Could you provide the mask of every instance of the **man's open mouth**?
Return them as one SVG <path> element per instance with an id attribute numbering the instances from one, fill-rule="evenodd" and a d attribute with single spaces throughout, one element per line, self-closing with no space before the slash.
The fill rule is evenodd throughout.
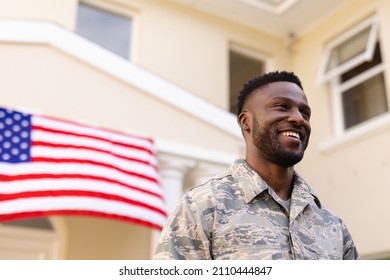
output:
<path id="1" fill-rule="evenodd" d="M 298 133 L 290 131 L 287 131 L 279 133 L 283 136 L 293 137 L 297 139 L 300 139 L 300 135 Z"/>

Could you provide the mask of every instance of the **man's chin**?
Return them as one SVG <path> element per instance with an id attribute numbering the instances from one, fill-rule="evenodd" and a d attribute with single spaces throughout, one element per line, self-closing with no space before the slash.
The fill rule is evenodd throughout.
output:
<path id="1" fill-rule="evenodd" d="M 292 153 L 284 154 L 283 156 L 279 157 L 277 161 L 276 162 L 278 165 L 286 168 L 291 167 L 295 165 L 300 162 L 303 158 L 303 152 L 301 153 Z"/>

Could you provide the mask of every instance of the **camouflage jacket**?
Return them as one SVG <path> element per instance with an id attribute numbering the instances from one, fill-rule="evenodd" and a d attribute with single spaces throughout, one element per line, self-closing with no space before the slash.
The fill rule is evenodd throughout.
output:
<path id="1" fill-rule="evenodd" d="M 336 259 L 358 259 L 359 256 L 350 234 L 342 220 L 325 208 L 307 184 L 297 173 L 294 177 L 294 185 L 291 198 L 291 209 L 284 209 L 280 199 L 261 177 L 242 159 L 237 159 L 227 171 L 194 188 L 185 194 L 177 207 L 170 216 L 161 234 L 154 259 L 262 259 L 266 260 L 279 259 Z"/>

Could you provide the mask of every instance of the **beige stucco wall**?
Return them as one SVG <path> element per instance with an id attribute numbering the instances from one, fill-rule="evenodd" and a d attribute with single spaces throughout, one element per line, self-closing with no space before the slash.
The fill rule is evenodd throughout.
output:
<path id="1" fill-rule="evenodd" d="M 101 259 L 106 260 L 145 260 L 150 258 L 151 254 L 150 234 L 151 230 L 147 228 L 119 221 L 107 219 L 83 217 L 61 217 L 67 225 L 68 233 L 66 237 L 68 245 L 66 255 L 66 259 L 75 260 Z"/>
<path id="2" fill-rule="evenodd" d="M 48 0 L 11 0 L 13 1 L 5 0 L 0 0 L 0 18 L 14 19 L 21 20 L 19 19 L 38 20 L 45 20 L 52 21 L 67 28 L 71 29 L 73 28 L 76 15 L 75 11 L 77 6 L 78 0 L 54 0 L 56 1 Z"/>
<path id="3" fill-rule="evenodd" d="M 388 234 L 390 227 L 390 213 L 388 206 L 390 175 L 390 151 L 387 147 L 390 140 L 390 131 L 372 134 L 367 134 L 344 147 L 336 148 L 329 152 L 320 149 L 321 144 L 325 143 L 333 137 L 330 92 L 329 86 L 316 84 L 317 75 L 321 57 L 325 43 L 369 16 L 378 14 L 381 24 L 381 46 L 384 63 L 389 54 L 390 38 L 387 27 L 390 27 L 390 20 L 388 16 L 390 12 L 390 1 L 356 0 L 350 5 L 343 8 L 316 27 L 307 32 L 295 45 L 293 59 L 294 70 L 301 76 L 313 111 L 311 144 L 307 152 L 305 160 L 300 164 L 299 169 L 315 189 L 324 203 L 345 220 L 363 256 L 379 255 L 390 251 L 390 245 Z M 387 75 L 387 86 L 390 81 Z"/>

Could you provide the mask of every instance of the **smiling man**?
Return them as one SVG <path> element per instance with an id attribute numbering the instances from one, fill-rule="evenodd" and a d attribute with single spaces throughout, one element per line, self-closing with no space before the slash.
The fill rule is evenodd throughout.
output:
<path id="1" fill-rule="evenodd" d="M 261 259 L 265 260 L 280 259 L 335 259 L 358 259 L 359 256 L 351 236 L 342 220 L 326 208 L 305 181 L 294 171 L 294 165 L 301 161 L 309 141 L 311 131 L 310 122 L 311 111 L 300 80 L 294 73 L 284 71 L 280 72 L 276 71 L 255 78 L 245 84 L 239 95 L 237 107 L 238 111 L 237 117 L 246 145 L 245 159 L 239 158 L 225 172 L 214 177 L 203 184 L 195 187 L 185 194 L 180 203 L 170 216 L 161 234 L 154 259 Z"/>

